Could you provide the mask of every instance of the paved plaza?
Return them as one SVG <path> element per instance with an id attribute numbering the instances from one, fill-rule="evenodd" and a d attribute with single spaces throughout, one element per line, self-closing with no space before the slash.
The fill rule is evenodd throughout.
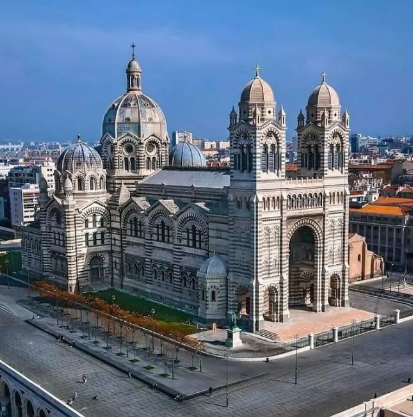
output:
<path id="1" fill-rule="evenodd" d="M 212 397 L 204 396 L 178 403 L 134 379 L 130 379 L 123 373 L 65 344 L 58 342 L 53 338 L 29 325 L 15 315 L 22 314 L 24 309 L 10 313 L 3 312 L 10 309 L 11 301 L 6 307 L 4 298 L 0 297 L 3 306 L 0 310 L 0 358 L 14 367 L 64 401 L 76 391 L 80 394 L 73 407 L 86 416 L 97 416 L 118 417 L 121 409 L 121 416 L 212 416 L 243 416 L 284 415 L 300 417 L 309 416 L 326 417 L 371 398 L 376 392 L 380 395 L 404 386 L 407 378 L 413 376 L 413 335 L 413 320 L 380 331 L 367 333 L 355 338 L 355 365 L 351 366 L 351 340 L 298 354 L 298 384 L 294 385 L 294 356 L 268 363 L 258 362 L 228 362 L 229 381 L 233 381 L 242 375 L 247 376 L 254 372 L 266 376 L 230 388 L 229 399 L 229 408 L 225 408 L 225 390 L 214 393 Z M 205 369 L 216 378 L 218 385 L 225 381 L 225 366 L 223 361 L 205 357 Z M 86 385 L 79 383 L 82 373 L 88 373 L 89 381 Z M 185 384 L 184 378 L 178 378 L 176 384 Z M 99 396 L 97 401 L 91 400 L 94 395 Z"/>

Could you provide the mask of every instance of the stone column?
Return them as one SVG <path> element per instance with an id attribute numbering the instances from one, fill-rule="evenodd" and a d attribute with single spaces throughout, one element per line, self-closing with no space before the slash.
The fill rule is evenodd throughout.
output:
<path id="1" fill-rule="evenodd" d="M 376 330 L 380 330 L 381 326 L 380 325 L 380 315 L 378 314 L 376 315 L 375 316 L 375 324 Z"/>
<path id="2" fill-rule="evenodd" d="M 319 241 L 316 246 L 315 261 L 316 270 L 315 279 L 315 287 L 313 307 L 313 311 L 317 312 L 321 312 L 323 303 L 325 290 L 324 291 L 325 286 L 323 282 L 323 276 L 325 275 L 322 269 L 322 251 L 323 249 Z"/>
<path id="3" fill-rule="evenodd" d="M 308 337 L 310 349 L 314 349 L 315 347 L 315 337 L 313 333 L 312 333 L 308 335 Z"/>
<path id="4" fill-rule="evenodd" d="M 339 340 L 338 333 L 339 329 L 338 327 L 333 327 L 333 340 L 336 344 Z"/>
<path id="5" fill-rule="evenodd" d="M 399 324 L 400 322 L 400 310 L 398 309 L 395 310 L 396 320 L 396 324 Z"/>

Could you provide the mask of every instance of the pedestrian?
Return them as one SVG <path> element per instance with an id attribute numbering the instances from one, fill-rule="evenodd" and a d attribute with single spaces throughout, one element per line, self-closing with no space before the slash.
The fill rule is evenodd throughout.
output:
<path id="1" fill-rule="evenodd" d="M 155 381 L 152 386 L 153 391 L 154 390 L 157 390 L 158 386 L 158 385 Z"/>
<path id="2" fill-rule="evenodd" d="M 75 391 L 73 396 L 75 400 L 76 398 L 77 400 L 78 393 Z"/>
<path id="3" fill-rule="evenodd" d="M 88 375 L 84 374 L 82 376 L 83 383 L 86 383 L 87 381 L 87 376 Z"/>
<path id="4" fill-rule="evenodd" d="M 93 400 L 97 400 L 98 399 L 97 395 L 96 395 L 92 397 Z"/>
<path id="5" fill-rule="evenodd" d="M 72 347 L 75 347 L 75 342 L 76 341 L 72 340 Z"/>
<path id="6" fill-rule="evenodd" d="M 211 386 L 210 385 L 208 392 L 209 390 L 209 395 L 211 398 L 213 390 Z"/>
<path id="7" fill-rule="evenodd" d="M 374 393 L 374 397 L 376 400 L 377 396 L 377 393 Z"/>
<path id="8" fill-rule="evenodd" d="M 132 378 L 131 372 L 129 370 L 128 372 L 128 377 L 131 378 Z"/>

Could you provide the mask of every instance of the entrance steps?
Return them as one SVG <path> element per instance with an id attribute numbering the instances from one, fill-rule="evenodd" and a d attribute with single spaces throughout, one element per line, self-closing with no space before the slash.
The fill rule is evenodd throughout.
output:
<path id="1" fill-rule="evenodd" d="M 262 330 L 257 331 L 259 332 L 255 332 L 255 334 L 260 336 L 271 341 L 279 341 L 279 338 L 277 334 L 273 332 L 264 329 Z"/>

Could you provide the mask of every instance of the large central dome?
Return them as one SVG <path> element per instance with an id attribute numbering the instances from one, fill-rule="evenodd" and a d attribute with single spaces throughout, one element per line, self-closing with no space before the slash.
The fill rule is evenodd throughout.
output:
<path id="1" fill-rule="evenodd" d="M 127 92 L 115 100 L 110 106 L 105 115 L 103 120 L 102 135 L 108 134 L 115 139 L 122 136 L 128 132 L 142 138 L 147 137 L 153 134 L 163 140 L 167 137 L 167 124 L 163 113 L 158 104 L 153 100 L 142 92 L 141 83 L 141 69 L 133 54 L 131 61 L 128 64 L 126 71 L 127 77 Z"/>

